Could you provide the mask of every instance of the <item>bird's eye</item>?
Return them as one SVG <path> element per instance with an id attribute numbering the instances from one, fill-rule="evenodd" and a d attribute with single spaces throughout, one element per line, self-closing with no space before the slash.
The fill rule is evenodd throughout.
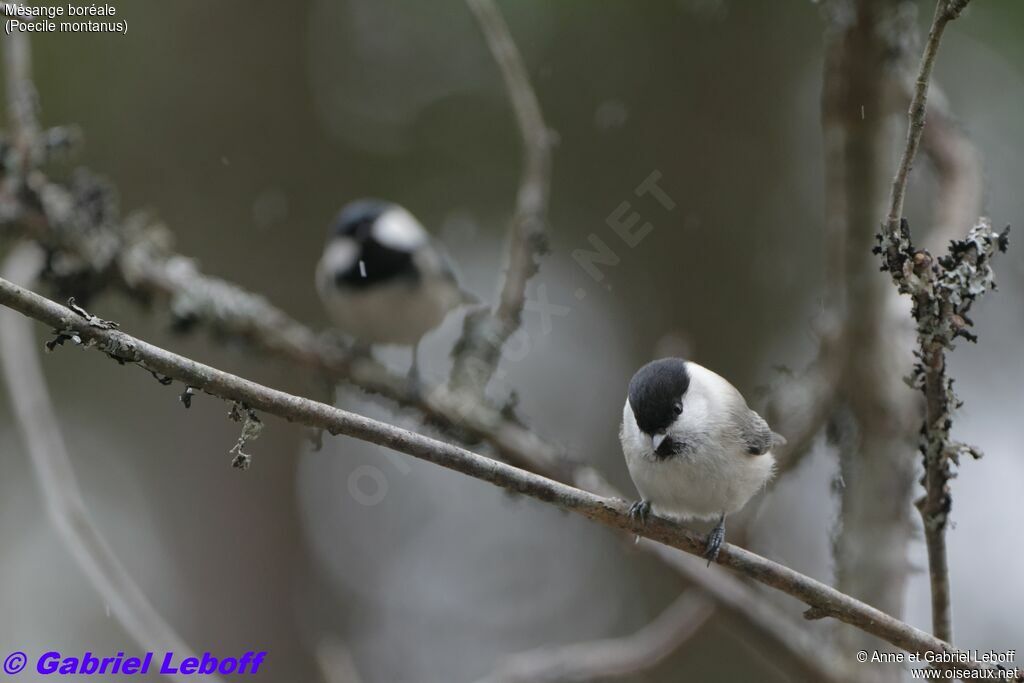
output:
<path id="1" fill-rule="evenodd" d="M 673 411 L 676 416 L 680 415 L 683 411 L 681 403 L 675 403 L 673 406 Z"/>

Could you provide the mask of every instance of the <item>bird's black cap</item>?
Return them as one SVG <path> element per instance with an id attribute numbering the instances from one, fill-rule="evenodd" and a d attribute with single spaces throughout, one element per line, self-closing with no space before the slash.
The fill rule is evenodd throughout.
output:
<path id="1" fill-rule="evenodd" d="M 370 237 L 373 224 L 381 215 L 395 205 L 383 200 L 368 198 L 353 201 L 344 206 L 340 211 L 331 225 L 329 232 L 331 237 L 343 236 L 352 238 L 359 242 L 363 242 Z"/>
<path id="2" fill-rule="evenodd" d="M 679 414 L 681 407 L 679 402 L 689 387 L 690 379 L 685 360 L 678 358 L 664 358 L 649 363 L 638 370 L 630 381 L 628 397 L 637 423 L 643 432 L 652 435 L 662 432 L 669 427 Z"/>

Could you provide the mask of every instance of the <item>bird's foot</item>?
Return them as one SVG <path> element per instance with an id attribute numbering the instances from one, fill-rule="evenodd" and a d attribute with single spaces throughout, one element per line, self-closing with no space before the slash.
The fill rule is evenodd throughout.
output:
<path id="1" fill-rule="evenodd" d="M 646 523 L 651 511 L 651 503 L 646 500 L 640 500 L 631 504 L 628 512 L 631 518 L 639 521 L 643 524 Z"/>
<path id="2" fill-rule="evenodd" d="M 408 373 L 406 378 L 407 390 L 414 401 L 420 399 L 422 385 L 419 367 L 419 343 L 418 341 L 412 345 L 411 354 L 411 361 Z"/>
<path id="3" fill-rule="evenodd" d="M 708 561 L 707 566 L 717 559 L 720 549 L 724 542 L 725 534 L 724 515 L 722 515 L 717 524 L 707 535 L 705 541 L 705 551 L 702 556 Z"/>
<path id="4" fill-rule="evenodd" d="M 412 366 L 409 371 L 406 377 L 406 389 L 408 393 L 413 400 L 418 400 L 421 396 L 422 385 L 420 375 L 416 366 Z"/>

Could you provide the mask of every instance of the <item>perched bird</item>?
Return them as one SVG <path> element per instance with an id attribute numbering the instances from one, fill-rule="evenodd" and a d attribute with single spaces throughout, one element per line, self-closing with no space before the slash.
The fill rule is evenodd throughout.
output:
<path id="1" fill-rule="evenodd" d="M 771 430 L 763 418 L 748 407 L 741 393 L 722 377 L 696 363 L 677 358 L 665 358 L 646 364 L 630 380 L 620 433 L 620 440 L 630 474 L 642 498 L 632 505 L 629 513 L 643 521 L 650 512 L 680 520 L 717 518 L 718 523 L 707 536 L 705 556 L 709 563 L 716 558 L 725 536 L 725 516 L 739 510 L 772 477 L 774 465 L 773 447 L 784 444 L 785 439 Z"/>
<path id="2" fill-rule="evenodd" d="M 316 271 L 317 288 L 324 305 L 335 326 L 364 345 L 391 344 L 413 347 L 409 377 L 414 384 L 418 383 L 418 345 L 423 336 L 442 322 L 448 313 L 462 304 L 476 301 L 460 288 L 448 261 L 413 215 L 397 204 L 373 199 L 361 199 L 344 206 L 330 227 L 327 241 Z"/>

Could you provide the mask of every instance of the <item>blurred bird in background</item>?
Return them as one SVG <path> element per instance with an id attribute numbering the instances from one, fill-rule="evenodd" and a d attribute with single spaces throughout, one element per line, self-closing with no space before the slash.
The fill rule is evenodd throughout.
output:
<path id="1" fill-rule="evenodd" d="M 379 344 L 412 346 L 412 358 L 409 371 L 410 385 L 419 387 L 418 345 L 423 336 L 441 324 L 449 312 L 462 305 L 477 302 L 476 298 L 461 289 L 451 266 L 443 252 L 413 215 L 398 204 L 374 199 L 359 199 L 343 207 L 330 227 L 323 253 L 316 270 L 317 290 L 336 329 L 353 337 L 357 345 L 364 347 Z"/>

